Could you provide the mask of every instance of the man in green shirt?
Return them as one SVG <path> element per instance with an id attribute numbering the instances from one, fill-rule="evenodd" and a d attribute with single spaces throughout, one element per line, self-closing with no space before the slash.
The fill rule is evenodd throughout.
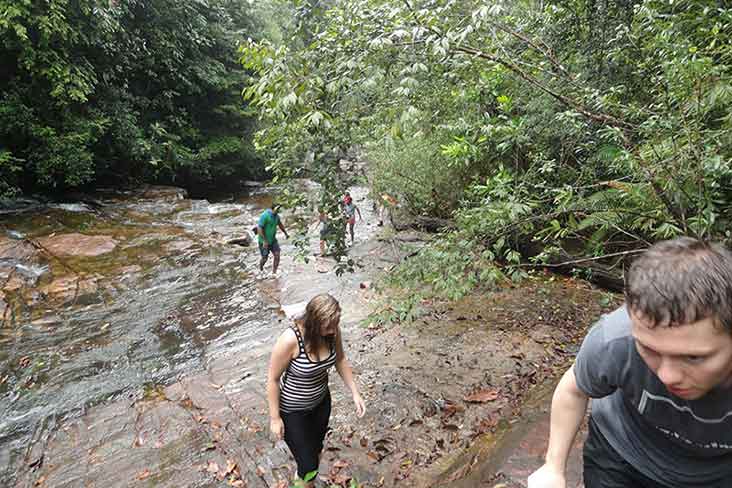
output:
<path id="1" fill-rule="evenodd" d="M 282 223 L 278 214 L 280 208 L 279 204 L 265 210 L 260 216 L 258 221 L 257 230 L 259 249 L 261 257 L 259 265 L 260 272 L 262 271 L 271 250 L 273 257 L 273 273 L 276 273 L 279 265 L 280 257 L 280 248 L 276 236 L 278 226 L 282 230 L 286 238 L 290 238 Z"/>

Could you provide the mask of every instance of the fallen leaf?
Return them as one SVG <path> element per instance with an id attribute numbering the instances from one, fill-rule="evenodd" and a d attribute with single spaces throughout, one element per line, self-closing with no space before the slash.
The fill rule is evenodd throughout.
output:
<path id="1" fill-rule="evenodd" d="M 351 478 L 351 476 L 345 474 L 339 473 L 338 474 L 332 477 L 331 478 L 331 482 L 336 485 L 341 486 L 345 486 Z"/>
<path id="2" fill-rule="evenodd" d="M 490 431 L 497 426 L 498 422 L 498 418 L 496 415 L 492 415 L 487 418 L 482 419 L 477 426 L 476 430 L 478 434 L 482 434 Z"/>
<path id="3" fill-rule="evenodd" d="M 229 485 L 233 487 L 240 488 L 242 488 L 246 486 L 244 481 L 240 479 L 236 480 L 229 480 Z"/>
<path id="4" fill-rule="evenodd" d="M 373 451 L 368 451 L 367 454 L 367 456 L 373 460 L 375 462 L 379 462 L 382 458 L 379 454 Z"/>
<path id="5" fill-rule="evenodd" d="M 349 464 L 349 462 L 341 459 L 335 462 L 332 467 L 337 469 L 341 469 L 347 467 Z"/>
<path id="6" fill-rule="evenodd" d="M 151 474 L 150 470 L 148 469 L 146 469 L 140 473 L 136 476 L 137 480 L 141 480 L 140 481 L 147 479 Z"/>
<path id="7" fill-rule="evenodd" d="M 256 471 L 257 476 L 262 477 L 265 475 L 265 471 L 261 466 L 257 466 Z"/>
<path id="8" fill-rule="evenodd" d="M 44 484 L 46 479 L 46 475 L 42 476 L 35 482 L 34 486 L 40 486 Z"/>
<path id="9" fill-rule="evenodd" d="M 497 389 L 484 389 L 471 394 L 464 397 L 465 402 L 478 403 L 483 403 L 493 401 L 497 399 L 499 394 Z"/>
<path id="10" fill-rule="evenodd" d="M 235 461 L 231 460 L 227 460 L 226 475 L 228 475 L 234 472 L 234 471 L 237 467 L 237 463 Z"/>
<path id="11" fill-rule="evenodd" d="M 450 417 L 456 413 L 464 411 L 464 407 L 450 400 L 446 400 L 444 405 L 442 409 L 442 414 L 443 418 Z"/>
<path id="12" fill-rule="evenodd" d="M 360 440 L 360 444 L 363 448 L 367 447 L 368 443 L 368 441 L 366 437 L 362 437 Z"/>
<path id="13" fill-rule="evenodd" d="M 217 463 L 211 460 L 210 460 L 206 469 L 209 473 L 214 474 L 218 474 L 219 471 L 219 467 Z"/>

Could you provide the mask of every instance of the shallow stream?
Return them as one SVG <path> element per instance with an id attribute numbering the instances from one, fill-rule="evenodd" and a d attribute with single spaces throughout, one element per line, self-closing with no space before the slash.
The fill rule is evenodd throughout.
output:
<path id="1" fill-rule="evenodd" d="M 110 193 L 95 196 L 93 202 L 52 205 L 27 204 L 0 212 L 0 312 L 0 474 L 1 486 L 12 486 L 16 467 L 28 454 L 30 446 L 41 445 L 57 425 L 83 414 L 90 407 L 105 401 L 139 397 L 185 373 L 195 372 L 225 350 L 227 354 L 267 339 L 272 331 L 262 325 L 270 322 L 280 307 L 260 291 L 253 278 L 258 254 L 255 246 L 241 247 L 226 242 L 246 234 L 269 199 L 265 192 L 256 192 L 224 202 L 186 199 L 177 188 L 149 188 L 127 194 Z M 75 233 L 105 237 L 97 253 L 89 247 L 80 250 L 59 238 Z"/>

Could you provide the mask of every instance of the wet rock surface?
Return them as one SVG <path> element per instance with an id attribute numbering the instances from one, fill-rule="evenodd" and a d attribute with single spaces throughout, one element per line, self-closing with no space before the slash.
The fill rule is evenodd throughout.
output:
<path id="1" fill-rule="evenodd" d="M 420 245 L 424 234 L 379 234 L 363 188 L 352 192 L 366 219 L 356 227 L 357 241 L 349 253 L 359 262 L 355 273 L 336 276 L 332 259 L 315 258 L 306 263 L 293 261 L 290 246 L 285 241 L 280 274 L 253 275 L 257 251 L 225 244 L 250 226 L 266 199 L 213 205 L 179 198 L 172 189 L 160 203 L 144 202 L 122 209 L 109 202 L 104 212 L 129 223 L 133 229 L 103 228 L 120 243 L 111 253 L 87 258 L 100 276 L 84 269 L 84 261 L 70 260 L 66 265 L 94 277 L 99 301 L 24 315 L 17 290 L 6 308 L 16 310 L 10 333 L 0 336 L 0 350 L 6 359 L 0 393 L 13 400 L 5 414 L 11 420 L 37 408 L 40 412 L 24 429 L 2 426 L 6 448 L 0 456 L 2 486 L 39 487 L 217 487 L 221 486 L 286 487 L 296 467 L 284 443 L 270 440 L 265 387 L 267 363 L 274 340 L 314 294 L 328 291 L 341 301 L 345 347 L 368 407 L 366 417 L 357 419 L 350 397 L 335 371 L 332 375 L 333 416 L 321 467 L 322 481 L 344 487 L 353 478 L 364 486 L 521 486 L 528 466 L 540 459 L 542 426 L 547 399 L 541 396 L 569 363 L 587 327 L 613 303 L 605 295 L 578 281 L 540 275 L 519 286 L 472 296 L 455 303 L 423 302 L 424 314 L 415 323 L 386 329 L 363 326 L 379 295 L 378 276 Z M 65 265 L 54 264 L 41 286 L 54 284 Z M 17 349 L 17 334 L 29 334 L 33 348 L 21 351 Z M 61 334 L 62 344 L 45 339 L 52 333 Z M 53 371 L 38 363 L 50 361 L 58 355 Z M 522 425 L 534 438 L 514 433 Z M 55 230 L 52 224 L 41 228 L 49 234 Z M 73 358 L 74 368 L 63 368 Z"/>
<path id="2" fill-rule="evenodd" d="M 69 234 L 56 235 L 40 238 L 36 242 L 50 253 L 54 255 L 69 256 L 97 256 L 108 253 L 114 250 L 118 242 L 113 237 L 102 235 L 86 235 L 78 233 L 71 233 Z"/>

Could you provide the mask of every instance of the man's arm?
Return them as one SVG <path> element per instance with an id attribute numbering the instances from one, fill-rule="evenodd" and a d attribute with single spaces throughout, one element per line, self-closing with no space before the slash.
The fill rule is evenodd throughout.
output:
<path id="1" fill-rule="evenodd" d="M 264 230 L 262 226 L 258 225 L 257 228 L 257 233 L 262 239 L 263 245 L 265 248 L 269 247 L 269 243 L 266 238 L 264 234 Z"/>
<path id="2" fill-rule="evenodd" d="M 282 223 L 281 219 L 278 219 L 278 225 L 279 227 L 288 239 L 289 239 L 289 235 L 286 230 L 283 224 Z"/>
<path id="3" fill-rule="evenodd" d="M 563 376 L 554 392 L 551 405 L 550 434 L 548 447 L 544 465 L 532 474 L 528 479 L 528 488 L 566 488 L 566 465 L 570 450 L 585 415 L 589 398 L 577 385 L 573 365 Z"/>

